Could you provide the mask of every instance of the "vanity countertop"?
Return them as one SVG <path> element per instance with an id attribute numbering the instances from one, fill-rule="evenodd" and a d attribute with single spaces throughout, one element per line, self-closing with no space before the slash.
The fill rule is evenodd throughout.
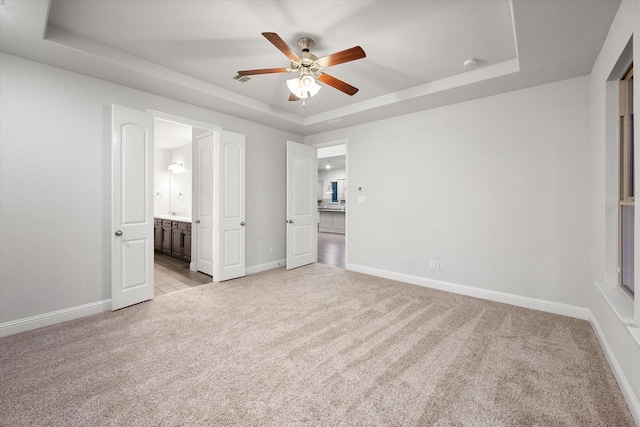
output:
<path id="1" fill-rule="evenodd" d="M 154 215 L 154 219 L 155 218 L 178 221 L 191 223 L 193 218 L 184 216 L 168 215 Z"/>
<path id="2" fill-rule="evenodd" d="M 319 206 L 318 211 L 323 212 L 328 212 L 345 213 L 346 211 L 346 209 L 342 210 L 344 209 L 328 208 L 320 207 Z"/>

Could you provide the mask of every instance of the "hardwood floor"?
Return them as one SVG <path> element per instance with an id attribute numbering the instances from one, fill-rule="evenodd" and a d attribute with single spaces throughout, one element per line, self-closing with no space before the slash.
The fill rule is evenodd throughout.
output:
<path id="1" fill-rule="evenodd" d="M 345 268 L 345 235 L 341 234 L 321 232 L 318 232 L 318 262 L 321 263 L 341 268 Z"/>
<path id="2" fill-rule="evenodd" d="M 212 277 L 202 273 L 190 271 L 189 264 L 179 261 L 164 254 L 156 251 L 154 255 L 154 296 L 157 296 L 193 287 L 212 282 Z"/>

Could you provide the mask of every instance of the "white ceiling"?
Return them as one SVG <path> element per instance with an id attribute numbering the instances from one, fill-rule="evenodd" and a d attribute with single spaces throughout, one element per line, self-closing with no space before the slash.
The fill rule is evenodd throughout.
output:
<path id="1" fill-rule="evenodd" d="M 345 154 L 340 156 L 337 156 L 321 158 L 317 159 L 318 170 L 321 171 L 327 170 L 327 166 L 330 166 L 331 169 L 346 169 L 346 158 Z"/>
<path id="2" fill-rule="evenodd" d="M 304 136 L 351 124 L 358 124 L 512 90 L 588 74 L 619 5 L 619 0 L 547 0 L 311 1 L 215 1 L 167 0 L 161 1 L 105 0 L 80 1 L 74 0 L 6 0 L 0 7 L 0 50 L 31 59 L 289 131 Z M 323 71 L 361 89 L 353 98 L 326 85 L 303 107 L 300 102 L 289 102 L 285 82 L 292 74 L 257 75 L 250 85 L 231 80 L 238 70 L 290 66 L 286 57 L 260 34 L 275 31 L 297 52 L 296 40 L 303 35 L 313 38 L 316 44 L 312 51 L 318 58 L 359 44 L 368 57 L 331 67 Z M 478 67 L 466 69 L 461 64 L 472 57 L 480 61 Z"/>

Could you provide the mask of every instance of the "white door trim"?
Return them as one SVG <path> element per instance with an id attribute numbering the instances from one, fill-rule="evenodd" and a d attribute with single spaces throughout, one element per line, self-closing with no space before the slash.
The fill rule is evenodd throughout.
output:
<path id="1" fill-rule="evenodd" d="M 213 132 L 222 130 L 222 126 L 200 121 L 194 120 L 180 116 L 175 115 L 151 109 L 147 109 L 146 111 L 151 114 L 152 114 L 155 119 L 161 119 L 189 126 L 203 129 L 213 131 Z"/>

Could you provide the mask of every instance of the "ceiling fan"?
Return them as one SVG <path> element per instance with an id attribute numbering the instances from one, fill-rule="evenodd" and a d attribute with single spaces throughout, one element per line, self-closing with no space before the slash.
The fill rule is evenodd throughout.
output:
<path id="1" fill-rule="evenodd" d="M 359 89 L 322 71 L 324 68 L 367 57 L 364 51 L 359 45 L 324 57 L 318 58 L 309 51 L 315 44 L 311 38 L 305 37 L 298 39 L 297 44 L 301 50 L 300 56 L 276 33 L 265 32 L 261 34 L 284 54 L 292 62 L 290 67 L 259 69 L 238 71 L 238 75 L 243 76 L 263 74 L 296 72 L 299 76 L 286 82 L 291 93 L 288 101 L 303 100 L 303 106 L 305 98 L 315 96 L 322 87 L 315 83 L 314 77 L 320 81 L 351 96 L 357 93 Z"/>

